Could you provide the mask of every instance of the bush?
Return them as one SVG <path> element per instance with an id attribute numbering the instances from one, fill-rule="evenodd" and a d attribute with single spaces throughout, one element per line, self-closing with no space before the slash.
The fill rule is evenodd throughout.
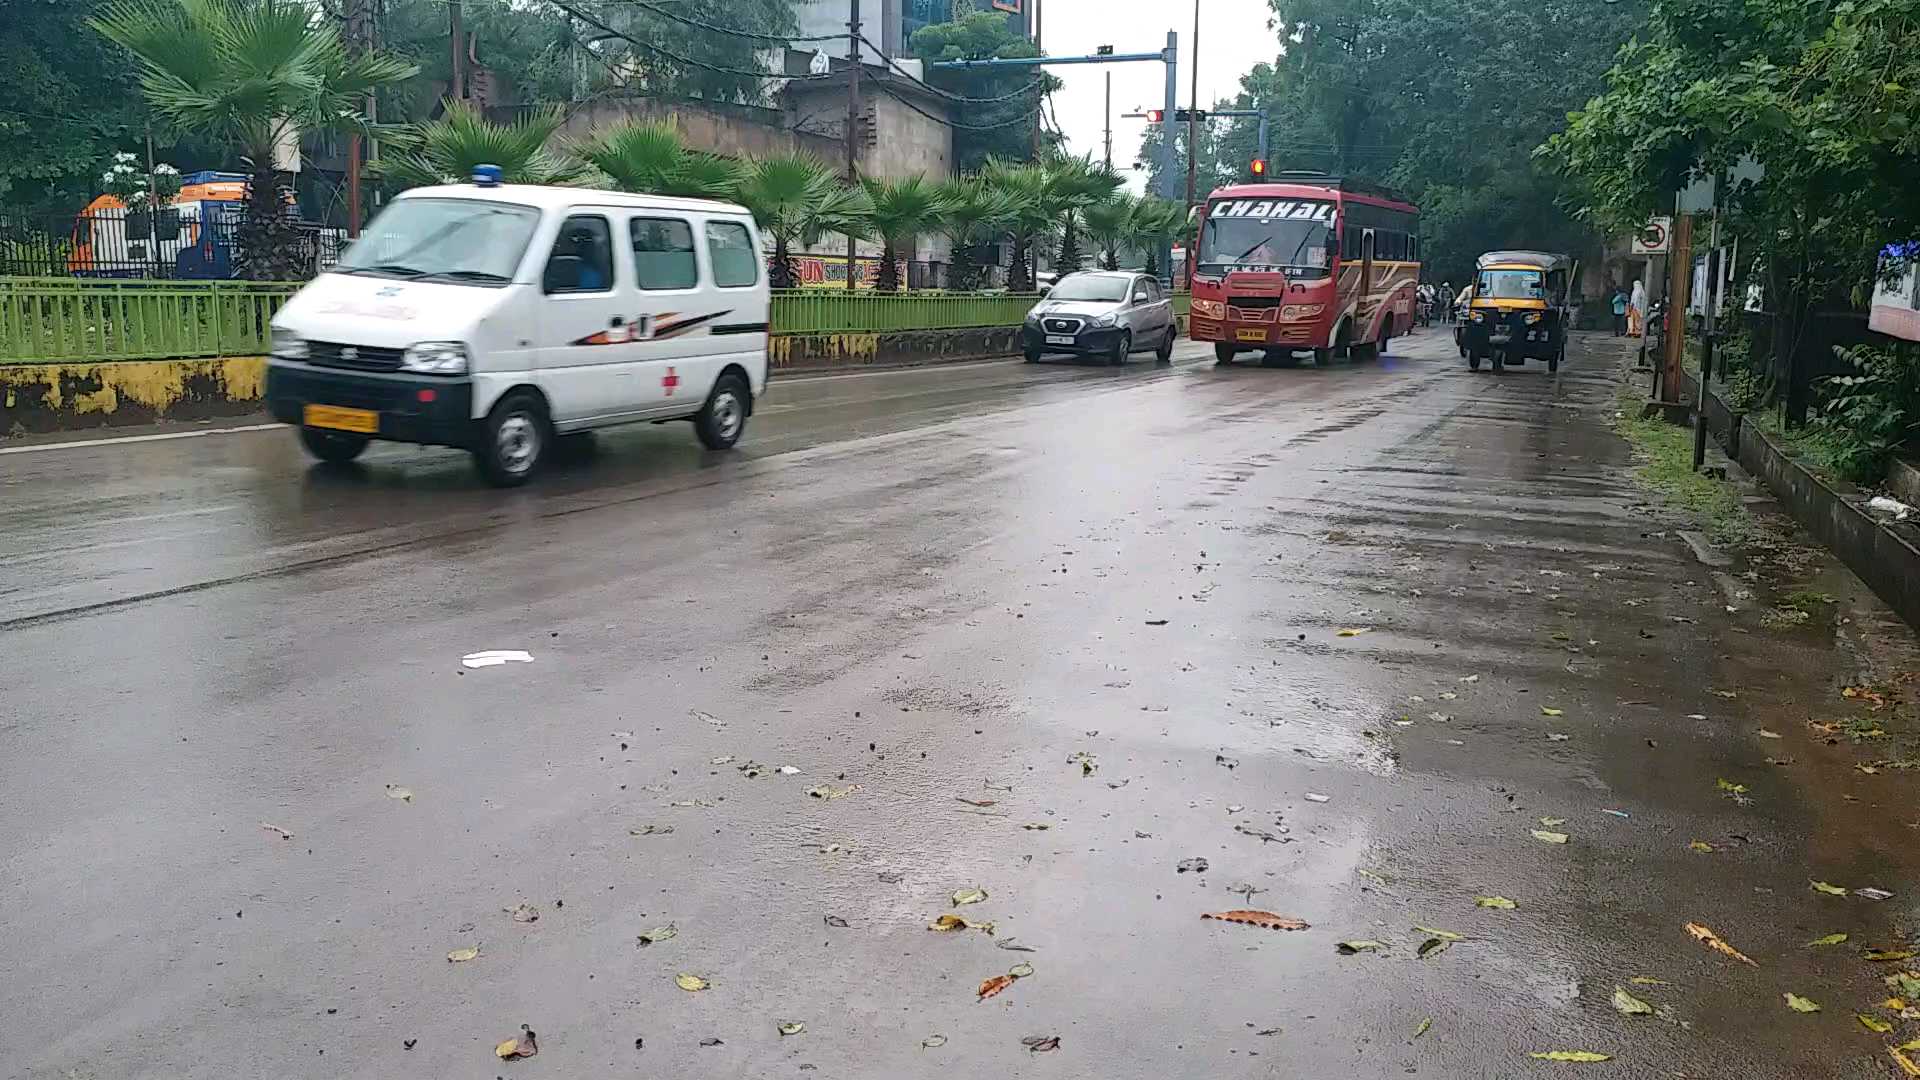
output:
<path id="1" fill-rule="evenodd" d="M 1810 426 L 1826 452 L 1822 456 L 1845 478 L 1861 484 L 1882 480 L 1890 457 L 1906 446 L 1920 427 L 1920 363 L 1913 350 L 1904 346 L 1880 347 L 1865 345 L 1856 347 L 1835 346 L 1835 354 L 1853 368 L 1856 374 L 1834 376 L 1819 382 L 1820 406 Z"/>

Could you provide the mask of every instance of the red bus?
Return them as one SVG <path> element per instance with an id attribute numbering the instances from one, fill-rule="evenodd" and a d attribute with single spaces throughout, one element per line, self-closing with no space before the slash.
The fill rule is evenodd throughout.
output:
<path id="1" fill-rule="evenodd" d="M 1322 366 L 1343 352 L 1355 360 L 1370 360 L 1385 351 L 1389 340 L 1411 328 L 1420 273 L 1419 209 L 1390 191 L 1323 173 L 1280 173 L 1271 182 L 1225 187 L 1212 192 L 1198 230 L 1197 259 L 1192 266 L 1190 339 L 1214 342 L 1218 361 L 1229 364 L 1242 351 L 1260 352 L 1267 367 L 1291 363 L 1296 353 L 1309 351 Z"/>

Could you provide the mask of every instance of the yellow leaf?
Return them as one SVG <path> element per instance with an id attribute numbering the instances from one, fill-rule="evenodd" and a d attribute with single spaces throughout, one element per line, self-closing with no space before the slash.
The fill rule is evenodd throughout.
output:
<path id="1" fill-rule="evenodd" d="M 1735 783 L 1728 781 L 1723 778 L 1717 778 L 1716 783 L 1718 789 L 1724 792 L 1732 794 L 1745 794 L 1748 790 L 1747 785 Z"/>
<path id="2" fill-rule="evenodd" d="M 1867 961 L 1879 962 L 1902 961 L 1913 958 L 1916 954 L 1914 950 L 1869 950 L 1864 954 Z"/>
<path id="3" fill-rule="evenodd" d="M 1514 910 L 1518 905 L 1513 901 L 1503 897 L 1495 896 L 1481 896 L 1476 899 L 1476 905 L 1482 908 L 1488 908 L 1506 910 Z"/>
<path id="4" fill-rule="evenodd" d="M 994 932 L 994 924 L 990 922 L 976 922 L 956 914 L 948 913 L 941 915 L 928 925 L 929 930 L 948 932 L 972 929 L 979 930 L 991 936 Z"/>
<path id="5" fill-rule="evenodd" d="M 1920 1051 L 1920 1038 L 1918 1038 L 1899 1045 L 1896 1049 L 1907 1052 Z"/>
<path id="6" fill-rule="evenodd" d="M 1629 993 L 1624 988 L 1616 986 L 1612 999 L 1612 1004 L 1620 1014 L 1631 1016 L 1638 1015 L 1650 1015 L 1655 1012 L 1651 1005 Z"/>
<path id="7" fill-rule="evenodd" d="M 1891 997 L 1880 1003 L 1880 1007 L 1894 1012 L 1900 1012 L 1907 1008 L 1907 1004 L 1904 998 L 1897 997 Z"/>
<path id="8" fill-rule="evenodd" d="M 1695 839 L 1690 842 L 1689 847 L 1692 850 L 1699 853 L 1712 853 L 1715 849 L 1711 844 Z"/>
<path id="9" fill-rule="evenodd" d="M 1690 935 L 1710 948 L 1740 962 L 1753 966 L 1758 966 L 1755 962 L 1732 946 L 1709 928 L 1701 924 L 1688 923 L 1685 928 Z"/>
<path id="10" fill-rule="evenodd" d="M 1908 1077 L 1920 1077 L 1920 1066 L 1907 1057 L 1903 1051 L 1911 1049 L 1920 1049 L 1912 1044 L 1907 1044 L 1900 1047 L 1889 1047 L 1887 1051 L 1901 1069 L 1903 1074 Z"/>
<path id="11" fill-rule="evenodd" d="M 1536 1059 L 1561 1062 L 1578 1062 L 1585 1063 L 1611 1061 L 1611 1055 L 1587 1051 L 1556 1050 L 1547 1052 L 1533 1052 L 1528 1055 Z"/>
<path id="12" fill-rule="evenodd" d="M 1629 980 L 1632 984 L 1641 985 L 1664 986 L 1673 985 L 1669 982 L 1648 976 L 1636 976 Z"/>
<path id="13" fill-rule="evenodd" d="M 509 1039 L 498 1044 L 495 1051 L 497 1056 L 502 1059 L 510 1059 L 518 1056 L 518 1039 Z"/>
<path id="14" fill-rule="evenodd" d="M 480 950 L 477 946 L 452 950 L 447 953 L 447 958 L 449 962 L 457 963 L 470 961 L 478 957 Z"/>
<path id="15" fill-rule="evenodd" d="M 1465 939 L 1464 935 L 1449 931 L 1423 926 L 1416 925 L 1411 928 L 1416 931 L 1434 937 L 1449 941 L 1457 942 Z"/>
<path id="16" fill-rule="evenodd" d="M 1428 1032 L 1434 1023 L 1431 1016 L 1423 1019 L 1417 1028 L 1413 1036 L 1414 1039 L 1418 1039 Z"/>
<path id="17" fill-rule="evenodd" d="M 1564 845 L 1569 841 L 1568 834 L 1537 829 L 1530 832 L 1533 837 L 1547 843 Z"/>
<path id="18" fill-rule="evenodd" d="M 988 895 L 984 890 L 977 888 L 966 888 L 955 891 L 951 897 L 951 901 L 954 906 L 962 906 L 982 902 L 988 899 Z"/>
<path id="19" fill-rule="evenodd" d="M 1551 717 L 1560 717 L 1564 715 L 1564 710 L 1545 706 L 1541 706 L 1541 712 L 1544 716 Z"/>
<path id="20" fill-rule="evenodd" d="M 1035 970 L 1031 964 L 1023 962 L 1009 969 L 1008 974 L 1016 979 L 1033 976 Z"/>
<path id="21" fill-rule="evenodd" d="M 1791 992 L 1785 992 L 1783 997 L 1788 1007 L 1794 1011 L 1802 1013 L 1813 1013 L 1821 1011 L 1821 1006 L 1816 1002 Z"/>
<path id="22" fill-rule="evenodd" d="M 707 979 L 691 973 L 681 973 L 675 976 L 676 985 L 683 990 L 689 992 L 697 992 L 707 990 L 711 985 Z"/>
<path id="23" fill-rule="evenodd" d="M 1370 632 L 1370 628 L 1345 628 L 1337 631 L 1337 637 L 1350 638 L 1360 636 Z"/>
<path id="24" fill-rule="evenodd" d="M 778 1033 L 782 1036 L 797 1035 L 806 1032 L 806 1025 L 804 1021 L 792 1021 L 790 1022 L 781 1022 L 777 1024 Z"/>
<path id="25" fill-rule="evenodd" d="M 1849 894 L 1849 890 L 1823 881 L 1811 881 L 1810 883 L 1813 889 L 1824 894 L 1844 897 Z"/>
<path id="26" fill-rule="evenodd" d="M 1884 1034 L 1892 1031 L 1892 1025 L 1875 1017 L 1865 1014 L 1856 1014 L 1856 1019 L 1869 1030 L 1879 1034 Z"/>
<path id="27" fill-rule="evenodd" d="M 1848 940 L 1848 933 L 1833 933 L 1813 940 L 1807 943 L 1808 947 L 1817 947 L 1841 944 Z"/>

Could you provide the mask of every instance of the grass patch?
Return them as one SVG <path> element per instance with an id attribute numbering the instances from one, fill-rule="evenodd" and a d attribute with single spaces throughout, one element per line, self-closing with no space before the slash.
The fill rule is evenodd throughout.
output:
<path id="1" fill-rule="evenodd" d="M 1674 426 L 1657 419 L 1639 419 L 1636 414 L 1641 403 L 1630 387 L 1623 387 L 1621 418 L 1616 423 L 1616 429 L 1633 447 L 1641 463 L 1636 470 L 1636 477 L 1672 506 L 1695 518 L 1716 544 L 1742 545 L 1762 536 L 1762 529 L 1745 507 L 1737 490 L 1731 484 L 1695 472 L 1692 468 L 1693 433 L 1691 429 Z"/>

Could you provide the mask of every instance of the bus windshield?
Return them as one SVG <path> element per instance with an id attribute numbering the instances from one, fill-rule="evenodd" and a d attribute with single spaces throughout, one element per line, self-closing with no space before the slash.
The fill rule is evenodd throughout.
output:
<path id="1" fill-rule="evenodd" d="M 1528 269 L 1492 269 L 1480 271 L 1478 284 L 1475 290 L 1475 297 L 1494 300 L 1537 300 L 1545 298 L 1544 277 L 1541 271 Z"/>
<path id="2" fill-rule="evenodd" d="M 1203 227 L 1199 248 L 1198 270 L 1202 273 L 1221 274 L 1236 271 L 1285 272 L 1296 277 L 1326 277 L 1331 271 L 1333 204 L 1293 200 L 1224 200 L 1214 205 Z"/>

